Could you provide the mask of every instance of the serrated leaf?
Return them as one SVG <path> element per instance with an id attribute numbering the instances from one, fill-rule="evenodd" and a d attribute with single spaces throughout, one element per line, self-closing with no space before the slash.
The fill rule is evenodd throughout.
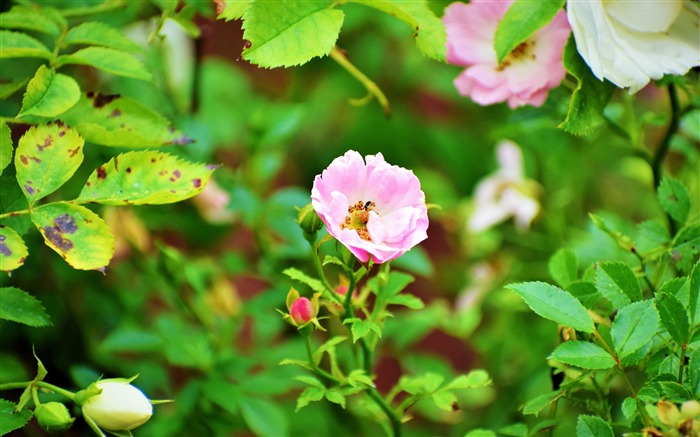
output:
<path id="1" fill-rule="evenodd" d="M 613 431 L 609 424 L 599 417 L 595 416 L 580 415 L 577 420 L 576 433 L 576 437 L 614 437 Z"/>
<path id="2" fill-rule="evenodd" d="M 28 409 L 23 409 L 19 412 L 15 412 L 17 405 L 4 399 L 0 399 L 0 436 L 8 434 L 13 431 L 24 427 L 31 419 L 33 415 L 32 411 Z"/>
<path id="3" fill-rule="evenodd" d="M 315 387 L 323 389 L 325 388 L 322 382 L 317 379 L 317 378 L 309 376 L 307 376 L 301 375 L 303 376 L 298 376 L 294 377 L 294 379 L 300 382 L 302 382 L 313 387 Z"/>
<path id="4" fill-rule="evenodd" d="M 346 323 L 351 323 L 351 331 L 353 338 L 353 343 L 355 343 L 360 339 L 366 336 L 371 331 L 375 332 L 376 335 L 381 338 L 381 330 L 377 324 L 370 321 L 357 318 L 353 319 L 348 319 L 343 322 Z"/>
<path id="5" fill-rule="evenodd" d="M 337 40 L 344 18 L 343 11 L 330 9 L 331 1 L 295 1 L 281 0 L 276 2 L 257 1 L 252 3 L 246 10 L 244 16 L 244 38 L 251 43 L 243 52 L 242 57 L 255 64 L 265 68 L 286 67 L 304 64 L 313 58 L 327 55 Z"/>
<path id="6" fill-rule="evenodd" d="M 12 229 L 3 225 L 0 225 L 0 271 L 10 272 L 18 268 L 23 265 L 28 254 L 28 249 L 19 234 Z"/>
<path id="7" fill-rule="evenodd" d="M 416 279 L 412 276 L 405 273 L 395 271 L 391 271 L 388 276 L 388 277 L 383 285 L 377 276 L 369 280 L 369 285 L 371 289 L 377 296 L 377 301 L 381 303 L 387 303 L 404 289 L 409 284 L 411 283 Z"/>
<path id="8" fill-rule="evenodd" d="M 576 135 L 587 135 L 606 122 L 603 111 L 615 88 L 612 83 L 599 81 L 591 72 L 589 67 L 583 60 L 578 53 L 573 35 L 571 35 L 565 48 L 563 58 L 564 65 L 568 73 L 575 77 L 578 83 L 576 88 L 572 94 L 566 119 L 558 126 L 567 132 Z"/>
<path id="9" fill-rule="evenodd" d="M 690 327 L 687 312 L 682 303 L 673 295 L 666 293 L 657 293 L 655 297 L 655 302 L 661 323 L 666 329 L 673 339 L 678 345 L 682 345 L 687 342 L 690 331 Z"/>
<path id="10" fill-rule="evenodd" d="M 680 403 L 693 399 L 692 395 L 688 389 L 682 385 L 674 381 L 660 381 L 659 384 L 662 390 L 664 397 L 671 402 Z"/>
<path id="11" fill-rule="evenodd" d="M 118 156 L 96 169 L 91 175 L 82 190 L 77 200 L 81 202 L 92 202 L 110 205 L 133 205 L 174 203 L 194 196 L 202 191 L 207 183 L 215 167 L 203 164 L 190 163 L 170 154 L 153 151 L 132 151 Z"/>
<path id="12" fill-rule="evenodd" d="M 351 0 L 351 2 L 364 4 L 385 12 L 407 23 L 414 31 L 414 35 L 418 49 L 425 55 L 431 58 L 441 61 L 445 61 L 446 57 L 446 34 L 445 27 L 441 19 L 436 16 L 430 8 L 427 1 L 410 1 L 410 2 L 399 0 L 380 1 L 370 0 Z"/>
<path id="13" fill-rule="evenodd" d="M 91 46 L 77 51 L 71 54 L 62 55 L 57 58 L 57 66 L 61 66 L 69 64 L 88 65 L 108 73 L 121 76 L 148 81 L 152 81 L 152 76 L 141 61 L 132 54 L 124 51 L 106 47 Z"/>
<path id="14" fill-rule="evenodd" d="M 696 223 L 681 230 L 673 240 L 671 252 L 671 256 L 677 267 L 684 272 L 689 272 L 693 264 L 696 260 L 697 255 L 700 254 L 700 224 Z"/>
<path id="15" fill-rule="evenodd" d="M 623 262 L 616 261 L 598 263 L 596 267 L 595 278 L 595 283 L 600 294 L 611 302 L 615 308 L 620 308 L 627 305 L 632 302 L 638 301 L 642 299 L 642 295 L 641 288 L 637 279 L 629 266 Z"/>
<path id="16" fill-rule="evenodd" d="M 0 122 L 0 175 L 3 171 L 12 161 L 12 156 L 14 148 L 13 147 L 10 129 L 5 122 Z"/>
<path id="17" fill-rule="evenodd" d="M 299 412 L 298 411 L 312 402 L 319 401 L 323 399 L 325 395 L 325 389 L 313 387 L 308 387 L 301 393 L 297 399 L 297 403 L 295 411 Z"/>
<path id="18" fill-rule="evenodd" d="M 495 35 L 494 46 L 497 56 L 497 60 L 500 65 L 507 55 L 539 29 L 550 23 L 554 17 L 562 8 L 564 4 L 564 0 L 546 0 L 535 2 L 528 0 L 516 0 L 509 8 L 498 24 Z"/>
<path id="19" fill-rule="evenodd" d="M 42 327 L 51 325 L 50 318 L 46 312 L 40 301 L 21 289 L 14 287 L 4 287 L 0 289 L 0 319 L 7 320 L 27 325 L 33 327 Z"/>
<path id="20" fill-rule="evenodd" d="M 135 43 L 128 38 L 119 30 L 101 22 L 84 22 L 70 29 L 63 40 L 65 45 L 77 44 L 94 45 L 129 51 L 136 51 L 140 49 L 139 45 Z"/>
<path id="21" fill-rule="evenodd" d="M 700 320 L 696 320 L 696 316 L 700 307 L 700 260 L 695 265 L 690 275 L 689 302 L 689 309 L 691 325 L 693 325 Z"/>
<path id="22" fill-rule="evenodd" d="M 402 305 L 414 310 L 418 310 L 424 308 L 425 306 L 424 302 L 419 298 L 413 295 L 404 293 L 395 296 L 389 299 L 387 303 L 395 305 Z"/>
<path id="23" fill-rule="evenodd" d="M 80 87 L 72 77 L 56 72 L 42 64 L 28 84 L 24 96 L 21 110 L 17 117 L 23 117 L 29 115 L 52 118 L 63 113 L 79 101 L 80 96 Z"/>
<path id="24" fill-rule="evenodd" d="M 471 370 L 468 374 L 458 376 L 445 386 L 445 389 L 453 390 L 456 389 L 464 389 L 485 387 L 491 385 L 492 381 L 489 375 L 485 370 L 479 369 Z"/>
<path id="25" fill-rule="evenodd" d="M 44 44 L 29 35 L 19 32 L 0 30 L 0 40 L 3 44 L 0 44 L 0 59 L 8 58 L 35 57 L 47 59 L 51 59 L 53 55 Z"/>
<path id="26" fill-rule="evenodd" d="M 587 308 L 593 309 L 602 296 L 598 291 L 594 284 L 589 282 L 573 282 L 566 289 Z"/>
<path id="27" fill-rule="evenodd" d="M 44 237 L 45 243 L 65 259 L 73 268 L 83 270 L 96 270 L 103 271 L 108 264 L 114 252 L 114 238 L 105 222 L 96 214 L 83 206 L 62 202 L 57 202 L 40 206 L 32 210 L 31 215 L 32 221 Z"/>
<path id="28" fill-rule="evenodd" d="M 616 363 L 613 357 L 602 348 L 592 343 L 584 341 L 568 341 L 559 345 L 548 358 L 567 364 L 586 369 L 607 369 L 613 367 Z"/>
<path id="29" fill-rule="evenodd" d="M 651 342 L 658 328 L 658 315 L 651 299 L 633 303 L 620 309 L 613 322 L 610 331 L 612 337 L 614 349 L 617 353 L 620 360 L 624 362 L 626 358 L 631 356 L 641 348 Z M 625 364 L 632 365 L 637 363 L 630 362 Z"/>
<path id="30" fill-rule="evenodd" d="M 5 99 L 9 97 L 17 91 L 25 86 L 28 82 L 30 78 L 22 78 L 20 79 L 11 80 L 8 82 L 0 82 L 0 100 Z"/>
<path id="31" fill-rule="evenodd" d="M 33 126 L 20 138 L 15 155 L 15 163 L 17 180 L 30 205 L 53 192 L 63 185 L 75 172 L 83 161 L 83 140 L 74 129 L 59 123 L 53 123 L 44 125 Z"/>
<path id="32" fill-rule="evenodd" d="M 637 236 L 637 249 L 640 254 L 645 255 L 651 251 L 652 251 L 667 244 L 671 239 L 670 235 L 666 227 L 660 223 L 655 221 L 644 221 L 637 226 L 638 235 Z"/>
<path id="33" fill-rule="evenodd" d="M 303 272 L 295 268 L 286 268 L 282 273 L 295 280 L 305 284 L 309 286 L 313 291 L 318 292 L 324 292 L 325 288 L 321 281 L 315 278 L 310 277 Z"/>
<path id="34" fill-rule="evenodd" d="M 688 366 L 689 378 L 688 382 L 691 390 L 697 399 L 700 395 L 700 347 L 697 347 L 692 353 L 689 358 Z"/>
<path id="35" fill-rule="evenodd" d="M 506 287 L 511 289 L 521 296 L 532 310 L 539 315 L 545 318 L 580 331 L 591 333 L 595 330 L 592 318 L 580 302 L 569 293 L 559 288 L 552 285 L 540 282 L 523 283 L 513 284 Z"/>
<path id="36" fill-rule="evenodd" d="M 325 392 L 325 397 L 329 402 L 335 403 L 339 405 L 344 409 L 346 405 L 345 397 L 341 391 L 337 388 L 333 388 L 335 389 L 330 389 Z"/>
<path id="37" fill-rule="evenodd" d="M 669 214 L 674 220 L 682 224 L 686 222 L 690 209 L 690 196 L 688 190 L 679 180 L 669 177 L 664 177 L 661 181 L 657 191 L 657 195 L 659 203 L 663 210 Z"/>
<path id="38" fill-rule="evenodd" d="M 6 12 L 0 14 L 0 28 L 29 30 L 48 34 L 54 36 L 58 36 L 61 32 L 61 25 L 43 8 L 33 8 L 22 6 L 16 6 Z"/>
<path id="39" fill-rule="evenodd" d="M 575 252 L 568 248 L 564 248 L 557 251 L 550 259 L 548 265 L 549 273 L 557 284 L 561 287 L 565 288 L 577 279 L 578 264 L 578 260 Z"/>
<path id="40" fill-rule="evenodd" d="M 251 0 L 218 0 L 217 5 L 223 4 L 222 9 L 217 9 L 217 19 L 222 19 L 226 21 L 237 20 L 242 18 L 246 10 L 249 6 L 251 4 Z"/>
<path id="41" fill-rule="evenodd" d="M 139 147 L 155 147 L 174 144 L 186 144 L 193 141 L 180 132 L 172 128 L 169 121 L 157 112 L 142 105 L 136 100 L 126 97 L 120 97 L 116 95 L 103 95 L 95 93 L 88 93 L 83 95 L 75 105 L 61 116 L 61 120 L 68 124 L 78 131 L 87 142 L 108 146 Z"/>
<path id="42" fill-rule="evenodd" d="M 563 391 L 555 391 L 553 392 L 547 393 L 529 401 L 522 407 L 523 414 L 533 414 L 537 416 L 540 411 L 559 399 L 563 395 Z"/>

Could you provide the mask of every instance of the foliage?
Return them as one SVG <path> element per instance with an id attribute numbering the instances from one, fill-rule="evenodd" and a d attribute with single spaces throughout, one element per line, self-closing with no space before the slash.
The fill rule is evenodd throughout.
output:
<path id="1" fill-rule="evenodd" d="M 461 69 L 446 63 L 448 34 L 441 18 L 448 1 L 231 1 L 17 0 L 0 11 L 0 388 L 3 392 L 0 435 L 39 435 L 50 429 L 44 411 L 61 411 L 51 424 L 71 436 L 114 431 L 115 435 L 442 435 L 449 436 L 692 435 L 700 425 L 700 219 L 698 71 L 665 76 L 634 96 L 597 77 L 578 51 L 579 42 L 571 35 L 561 58 L 568 75 L 540 107 L 479 106 L 456 94 L 452 82 Z M 410 170 L 419 178 L 430 217 L 427 240 L 390 263 L 359 262 L 344 245 L 330 236 L 309 204 L 313 179 L 350 148 L 364 156 L 381 152 L 387 161 Z M 103 430 L 79 408 L 87 398 L 99 395 L 96 380 L 113 378 L 138 385 L 149 398 L 174 400 L 153 407 L 153 417 L 135 430 Z M 516 0 L 497 27 L 493 51 L 500 62 L 551 20 L 567 3 Z M 467 224 L 477 210 L 503 207 L 505 188 L 538 204 L 539 213 L 528 227 L 508 219 L 476 233 Z M 513 178 L 499 178 L 509 170 L 493 161 L 495 146 L 506 138 L 522 150 Z M 489 205 L 479 204 L 477 193 L 487 183 L 497 193 Z M 302 297 L 310 304 L 291 314 L 292 303 Z"/>

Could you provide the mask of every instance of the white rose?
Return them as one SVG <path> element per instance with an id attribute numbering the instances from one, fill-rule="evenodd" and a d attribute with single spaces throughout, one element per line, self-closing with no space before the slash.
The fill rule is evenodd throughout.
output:
<path id="1" fill-rule="evenodd" d="M 686 0 L 636 1 L 622 0 L 574 0 L 567 3 L 567 15 L 572 28 L 578 51 L 589 66 L 596 77 L 601 80 L 606 79 L 621 88 L 629 88 L 630 94 L 637 92 L 652 79 L 659 79 L 665 74 L 685 75 L 693 66 L 700 65 L 700 10 L 694 1 Z"/>
<path id="2" fill-rule="evenodd" d="M 92 420 L 98 427 L 111 431 L 126 431 L 136 428 L 149 420 L 153 413 L 152 405 L 147 397 L 137 388 L 124 380 L 102 380 L 95 383 L 98 388 L 102 390 L 99 394 L 89 397 L 82 405 L 83 415 Z"/>

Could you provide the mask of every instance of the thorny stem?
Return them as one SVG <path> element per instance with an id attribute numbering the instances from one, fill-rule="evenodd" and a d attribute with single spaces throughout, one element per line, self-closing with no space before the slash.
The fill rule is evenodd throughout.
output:
<path id="1" fill-rule="evenodd" d="M 391 109 L 387 98 L 377 85 L 349 61 L 346 55 L 341 50 L 336 47 L 333 47 L 329 54 L 332 59 L 347 71 L 361 83 L 362 83 L 369 93 L 367 97 L 362 99 L 351 100 L 351 103 L 362 104 L 367 100 L 372 97 L 376 98 L 387 116 L 391 116 Z"/>
<path id="2" fill-rule="evenodd" d="M 654 181 L 654 187 L 658 188 L 661 180 L 662 166 L 664 160 L 670 147 L 671 139 L 675 134 L 679 126 L 680 118 L 680 108 L 677 91 L 673 84 L 669 84 L 668 87 L 671 109 L 671 120 L 663 138 L 657 149 L 656 153 L 651 164 Z M 675 223 L 668 213 L 669 229 L 672 236 L 675 235 Z"/>
<path id="3" fill-rule="evenodd" d="M 392 427 L 393 437 L 400 437 L 402 430 L 402 425 L 401 421 L 399 417 L 394 410 L 385 400 L 378 392 L 375 387 L 369 387 L 366 392 L 371 399 L 381 408 L 390 420 Z"/>

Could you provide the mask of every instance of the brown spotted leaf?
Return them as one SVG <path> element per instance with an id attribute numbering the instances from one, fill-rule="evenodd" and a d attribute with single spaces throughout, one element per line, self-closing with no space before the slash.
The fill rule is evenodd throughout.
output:
<path id="1" fill-rule="evenodd" d="M 92 143 L 108 146 L 139 147 L 154 147 L 166 145 L 191 143 L 191 139 L 173 128 L 168 120 L 155 111 L 142 105 L 133 99 L 116 95 L 103 95 L 95 93 L 88 93 L 82 95 L 79 101 L 69 110 L 61 115 L 61 120 L 73 127 L 88 141 Z"/>
<path id="2" fill-rule="evenodd" d="M 12 229 L 6 226 L 0 225 L 0 271 L 5 271 L 10 272 L 23 265 L 28 254 L 28 251 L 26 246 L 19 234 Z"/>
<path id="3" fill-rule="evenodd" d="M 152 151 L 136 151 L 122 154 L 96 169 L 88 179 L 77 200 L 81 202 L 95 202 L 103 204 L 118 205 L 166 204 L 181 201 L 200 193 L 208 181 L 215 166 L 188 162 L 169 154 Z"/>
<path id="4" fill-rule="evenodd" d="M 96 214 L 85 207 L 65 202 L 56 202 L 41 206 L 32 210 L 31 219 L 44 237 L 45 243 L 65 259 L 75 269 L 104 271 L 114 253 L 114 238 L 105 222 Z"/>
<path id="5" fill-rule="evenodd" d="M 15 163 L 17 180 L 30 205 L 58 189 L 73 175 L 83 160 L 83 147 L 84 141 L 76 131 L 59 123 L 31 127 L 20 139 L 15 154 Z"/>

